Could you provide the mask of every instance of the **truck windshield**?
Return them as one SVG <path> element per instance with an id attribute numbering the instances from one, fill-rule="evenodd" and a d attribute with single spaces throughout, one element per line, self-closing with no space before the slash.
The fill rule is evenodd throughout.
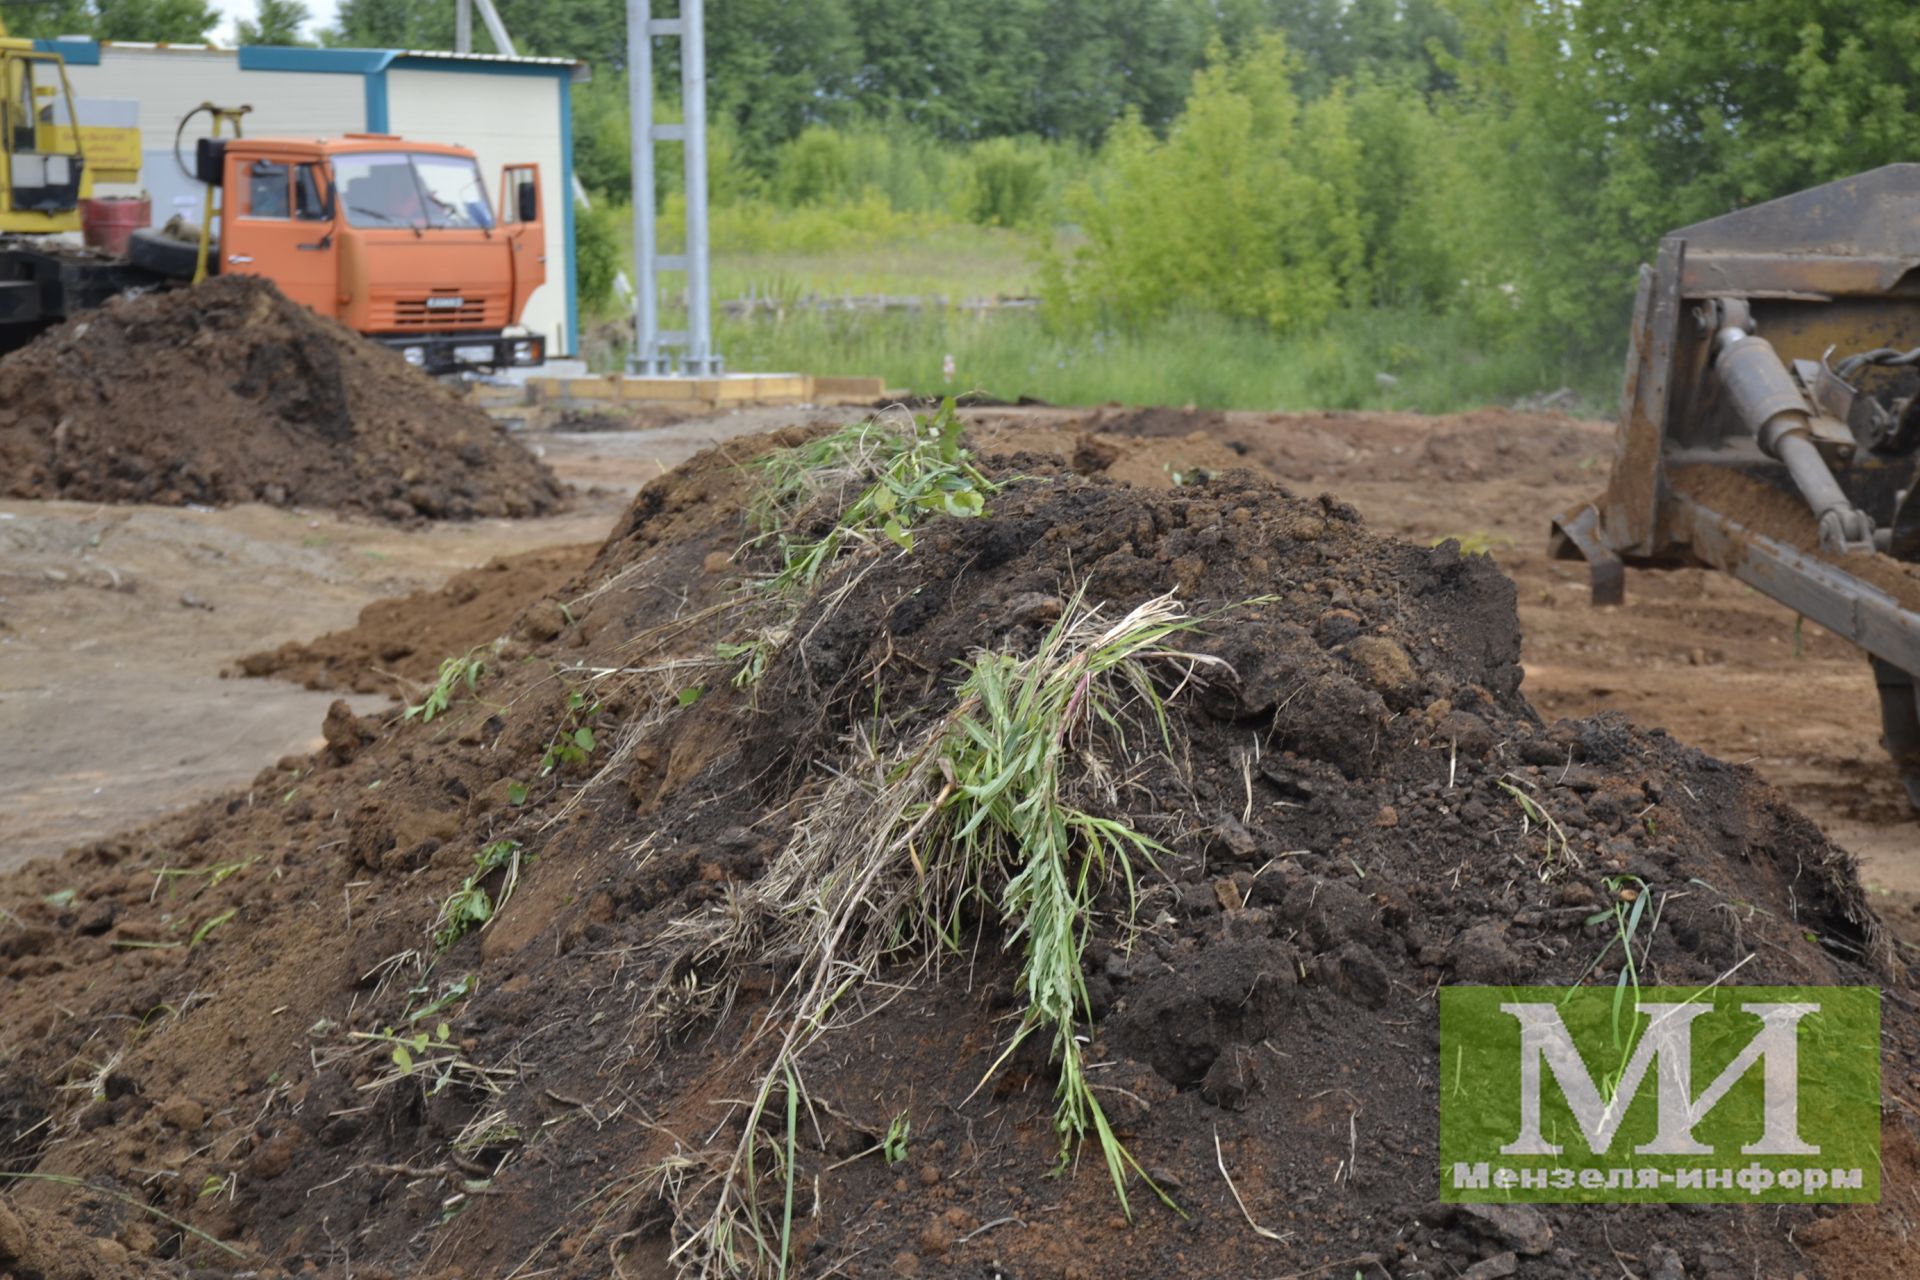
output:
<path id="1" fill-rule="evenodd" d="M 350 224 L 357 227 L 489 228 L 495 225 L 478 165 L 469 158 L 439 154 L 403 153 L 356 153 L 334 156 L 333 165 L 343 209 Z"/>

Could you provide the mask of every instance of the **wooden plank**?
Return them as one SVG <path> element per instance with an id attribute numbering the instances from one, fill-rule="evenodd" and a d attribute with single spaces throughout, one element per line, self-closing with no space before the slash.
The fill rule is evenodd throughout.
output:
<path id="1" fill-rule="evenodd" d="M 855 403 L 871 403 L 879 400 L 888 393 L 883 377 L 851 376 L 814 376 L 813 380 L 813 398 L 819 402 L 849 401 Z"/>
<path id="2" fill-rule="evenodd" d="M 676 402 L 706 398 L 698 393 L 694 380 L 675 378 L 641 378 L 627 377 L 619 380 L 619 398 L 623 401 L 663 401 Z"/>

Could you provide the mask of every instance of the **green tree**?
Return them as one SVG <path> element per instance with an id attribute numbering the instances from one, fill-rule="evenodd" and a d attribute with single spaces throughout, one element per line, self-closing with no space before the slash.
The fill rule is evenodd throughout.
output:
<path id="1" fill-rule="evenodd" d="M 221 16 L 209 0 L 97 0 L 95 20 L 91 34 L 101 39 L 137 42 L 204 43 Z"/>
<path id="2" fill-rule="evenodd" d="M 0 0 L 0 17 L 11 35 L 18 38 L 39 38 L 63 35 L 90 35 L 94 29 L 94 14 L 87 0 Z"/>
<path id="3" fill-rule="evenodd" d="M 853 117 L 850 101 L 858 60 L 858 43 L 846 0 L 731 0 L 706 7 L 710 113 L 730 116 L 744 152 L 764 163 L 776 145 L 792 138 L 812 123 L 844 123 Z M 678 97 L 678 80 L 664 80 L 660 92 Z"/>
<path id="4" fill-rule="evenodd" d="M 321 34 L 322 44 L 345 47 L 451 49 L 454 31 L 454 5 L 443 0 L 342 0 L 333 27 Z M 478 33 L 476 43 L 483 39 L 483 33 Z"/>
<path id="5" fill-rule="evenodd" d="M 1753 0 L 1737 6 L 1685 0 L 1652 5 L 1612 0 L 1454 0 L 1466 39 L 1452 67 L 1462 82 L 1476 164 L 1489 189 L 1478 234 L 1527 313 L 1557 324 L 1577 348 L 1618 347 L 1640 262 L 1650 257 L 1661 234 L 1678 226 L 1877 165 L 1913 157 L 1920 114 L 1920 11 L 1906 0 Z"/>
<path id="6" fill-rule="evenodd" d="M 236 23 L 236 44 L 241 45 L 289 46 L 303 43 L 302 32 L 311 15 L 307 5 L 300 0 L 257 0 L 256 16 L 253 20 L 241 19 Z"/>
<path id="7" fill-rule="evenodd" d="M 1132 112 L 1115 128 L 1094 177 L 1070 194 L 1069 207 L 1085 234 L 1085 244 L 1050 265 L 1045 290 L 1049 310 L 1060 319 L 1137 325 L 1185 308 L 1253 320 L 1284 330 L 1317 324 L 1365 291 L 1366 236 L 1351 188 L 1326 177 L 1358 166 L 1344 99 L 1303 105 L 1292 87 L 1298 64 L 1279 35 L 1269 33 L 1238 57 L 1217 46 L 1211 64 L 1196 75 L 1184 110 L 1162 141 Z"/>

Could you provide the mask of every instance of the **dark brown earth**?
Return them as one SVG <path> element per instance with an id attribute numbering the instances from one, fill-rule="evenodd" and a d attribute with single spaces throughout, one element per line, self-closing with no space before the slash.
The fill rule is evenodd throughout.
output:
<path id="1" fill-rule="evenodd" d="M 994 451 L 989 469 L 1020 476 L 979 519 L 929 521 L 912 552 L 854 564 L 805 606 L 756 689 L 732 689 L 714 647 L 766 624 L 764 596 L 741 591 L 745 440 L 649 485 L 571 588 L 558 635 L 528 610 L 472 695 L 432 722 L 333 713 L 324 751 L 265 770 L 250 789 L 0 879 L 7 1015 L 0 1027 L 0 1166 L 89 1180 L 95 1190 L 34 1181 L 13 1192 L 20 1229 L 0 1218 L 0 1266 L 55 1276 L 145 1274 L 662 1275 L 677 1236 L 672 1200 L 698 1216 L 703 1154 L 734 1145 L 758 1058 L 737 1059 L 787 961 L 720 970 L 684 953 L 683 931 L 729 908 L 774 862 L 831 777 L 858 765 L 852 735 L 906 738 L 950 709 L 959 660 L 983 645 L 1025 654 L 1077 586 L 1115 615 L 1165 590 L 1218 617 L 1195 643 L 1237 673 L 1173 702 L 1180 751 L 1131 777 L 1115 813 L 1171 846 L 1144 886 L 1138 936 L 1119 929 L 1114 889 L 1088 954 L 1090 1060 L 1124 1139 L 1187 1215 L 1148 1206 L 1127 1226 L 1095 1155 L 1052 1179 L 1051 1067 L 1025 1049 L 974 1092 L 1007 1041 L 1016 967 L 997 926 L 982 920 L 936 976 L 904 962 L 861 997 L 869 1016 L 802 1062 L 810 1099 L 797 1148 L 796 1274 L 1060 1276 L 1669 1276 L 1912 1275 L 1916 1016 L 1848 859 L 1753 775 L 1614 717 L 1543 724 L 1522 695 L 1513 585 L 1484 557 L 1376 538 L 1348 507 L 1236 471 L 1154 491 L 1063 468 L 1056 453 Z M 1617 873 L 1639 876 L 1663 905 L 1641 980 L 1886 984 L 1886 1206 L 1857 1209 L 1546 1208 L 1518 1223 L 1437 1210 L 1435 988 L 1439 982 L 1576 982 L 1606 941 L 1589 918 Z M 434 918 L 488 841 L 521 841 L 520 885 L 492 925 L 435 954 Z M 397 1069 L 383 1028 L 407 1035 L 442 1022 L 469 1074 L 443 1090 Z M 1502 782 L 1532 794 L 1571 837 L 1552 855 Z M 913 1122 L 906 1164 L 861 1155 L 903 1111 Z M 592 758 L 541 771 L 554 743 L 586 727 Z M 242 1252 L 238 1260 L 125 1203 L 147 1203 Z M 1218 1172 L 1214 1134 L 1249 1214 L 1284 1239 L 1254 1236 Z M 697 1017 L 706 993 L 738 986 L 730 1013 Z M 670 1019 L 646 995 L 681 992 Z M 55 1240 L 58 1220 L 92 1241 Z"/>
<path id="2" fill-rule="evenodd" d="M 581 544 L 494 558 L 480 568 L 462 571 L 438 588 L 378 600 L 362 609 L 355 626 L 304 642 L 289 642 L 275 649 L 246 655 L 234 664 L 239 675 L 277 676 L 308 688 L 417 697 L 423 684 L 431 684 L 442 660 L 505 635 L 521 612 L 559 590 L 593 559 L 599 544 Z M 566 624 L 557 604 L 529 625 L 535 638 L 552 639 Z"/>
<path id="3" fill-rule="evenodd" d="M 541 605 L 546 626 L 560 616 L 558 605 L 545 602 L 592 559 L 597 546 L 585 544 L 497 558 L 483 567 L 458 574 L 440 588 L 380 600 L 366 607 L 354 627 L 244 656 L 234 664 L 237 675 L 284 678 L 310 688 L 416 697 L 421 683 L 432 679 L 442 659 L 499 637 L 522 611 Z M 1094 431 L 1070 431 L 992 422 L 975 425 L 968 434 L 976 447 L 1009 453 L 1029 450 L 1064 458 L 1076 472 L 1149 487 L 1170 485 L 1175 475 L 1230 469 L 1238 463 L 1237 453 L 1217 440 L 1195 433 L 1149 443 Z"/>
<path id="4" fill-rule="evenodd" d="M 472 404 L 390 352 L 284 298 L 270 283 L 250 277 L 222 277 L 192 289 L 117 298 L 0 361 L 0 496 L 215 506 L 251 501 L 359 512 L 395 521 L 534 515 L 557 509 L 564 491 L 552 473 Z"/>

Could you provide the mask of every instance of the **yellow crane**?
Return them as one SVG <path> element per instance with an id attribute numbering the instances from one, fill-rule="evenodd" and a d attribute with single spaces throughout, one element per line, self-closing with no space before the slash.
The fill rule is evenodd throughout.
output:
<path id="1" fill-rule="evenodd" d="M 95 182 L 137 182 L 141 163 L 138 129 L 83 125 L 61 55 L 39 48 L 34 40 L 10 37 L 0 19 L 0 138 L 4 139 L 6 164 L 0 166 L 0 234 L 53 234 L 81 229 L 80 201 L 91 196 Z"/>

